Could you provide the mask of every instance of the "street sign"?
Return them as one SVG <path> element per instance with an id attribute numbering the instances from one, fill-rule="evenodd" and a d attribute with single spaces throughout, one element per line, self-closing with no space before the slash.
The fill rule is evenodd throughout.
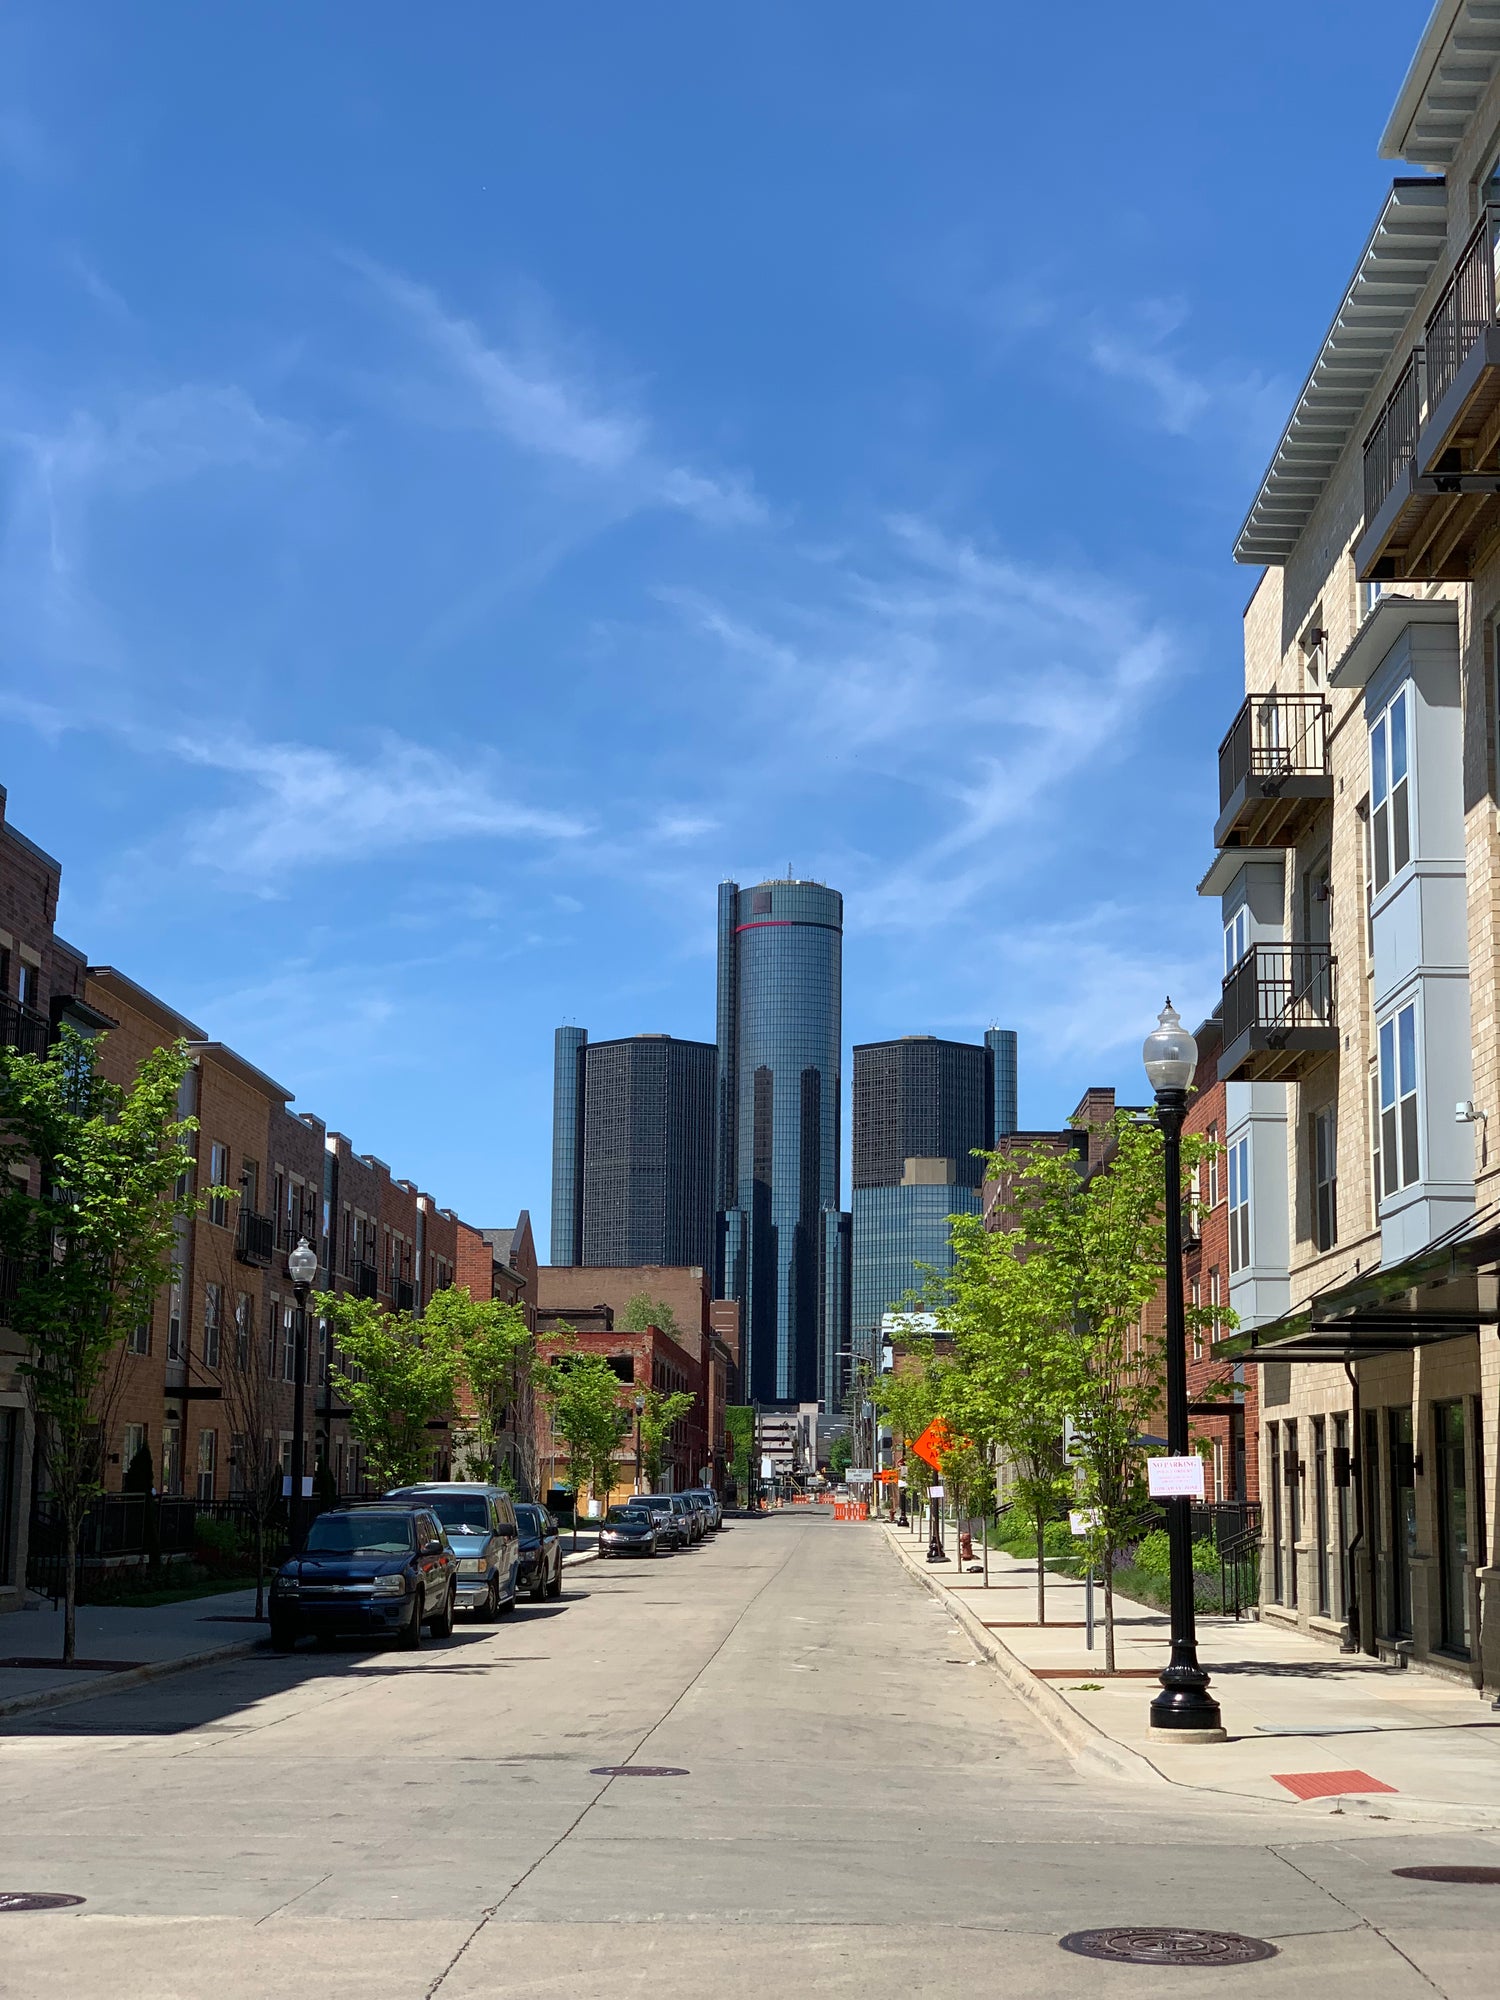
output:
<path id="1" fill-rule="evenodd" d="M 761 1478 L 768 1479 L 774 1477 L 774 1468 L 773 1461 L 770 1455 L 763 1455 L 761 1459 Z"/>
<path id="2" fill-rule="evenodd" d="M 1195 1453 L 1182 1456 L 1153 1457 L 1147 1460 L 1148 1490 L 1152 1498 L 1181 1497 L 1203 1500 L 1205 1489 L 1203 1460 Z"/>
<path id="3" fill-rule="evenodd" d="M 1070 1510 L 1069 1515 L 1070 1529 L 1073 1536 L 1078 1537 L 1086 1536 L 1099 1525 L 1099 1510 L 1095 1509 L 1086 1510 Z"/>
<path id="4" fill-rule="evenodd" d="M 940 1468 L 942 1455 L 952 1449 L 952 1438 L 945 1421 L 938 1417 L 932 1421 L 912 1446 L 914 1453 L 935 1470 Z"/>
<path id="5" fill-rule="evenodd" d="M 851 1467 L 846 1469 L 844 1476 L 845 1483 L 849 1485 L 868 1485 L 873 1483 L 872 1469 Z"/>
<path id="6" fill-rule="evenodd" d="M 302 1497 L 311 1497 L 314 1491 L 314 1478 L 310 1475 L 304 1475 L 301 1483 Z M 292 1477 L 288 1474 L 283 1474 L 282 1481 L 282 1497 L 290 1497 L 292 1492 Z"/>
<path id="7" fill-rule="evenodd" d="M 928 1493 L 930 1499 L 941 1500 L 944 1498 L 944 1488 L 942 1484 L 934 1484 L 929 1486 Z"/>

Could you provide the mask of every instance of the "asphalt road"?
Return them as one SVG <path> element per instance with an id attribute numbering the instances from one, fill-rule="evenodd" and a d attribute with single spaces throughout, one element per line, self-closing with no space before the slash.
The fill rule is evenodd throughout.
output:
<path id="1" fill-rule="evenodd" d="M 10 2000 L 476 2000 L 482 1995 L 737 2000 L 768 1996 L 1157 1995 L 1465 1996 L 1495 1993 L 1500 1888 L 1428 1886 L 1391 1875 L 1411 1863 L 1500 1863 L 1500 1839 L 1398 1826 L 1350 1827 L 1314 1808 L 1259 1806 L 1081 1776 L 871 1530 L 802 1512 L 729 1525 L 716 1543 L 658 1562 L 589 1566 L 568 1577 L 566 1598 L 405 1656 L 351 1649 L 249 1659 L 0 1727 L 0 1890 L 62 1891 L 87 1898 L 77 1911 L 0 1916 L 0 1991 Z M 1218 1927 L 1276 1941 L 1280 1954 L 1260 1965 L 1189 1970 L 1096 1964 L 1059 1950 L 1061 1933 L 1117 1923 Z M 682 1776 L 607 1779 L 594 1766 L 677 1766 Z"/>

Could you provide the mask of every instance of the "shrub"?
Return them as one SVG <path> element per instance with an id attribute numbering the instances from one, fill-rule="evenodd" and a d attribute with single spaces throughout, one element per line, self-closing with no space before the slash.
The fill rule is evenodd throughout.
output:
<path id="1" fill-rule="evenodd" d="M 195 1522 L 195 1560 L 209 1570 L 233 1571 L 242 1564 L 241 1537 L 236 1523 L 199 1515 Z"/>
<path id="2" fill-rule="evenodd" d="M 1137 1548 L 1132 1566 L 1151 1576 L 1168 1577 L 1170 1573 L 1170 1540 L 1166 1529 L 1156 1529 L 1143 1538 Z"/>

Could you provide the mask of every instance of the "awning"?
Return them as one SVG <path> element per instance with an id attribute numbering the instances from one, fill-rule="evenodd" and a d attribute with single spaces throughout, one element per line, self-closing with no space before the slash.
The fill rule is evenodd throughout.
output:
<path id="1" fill-rule="evenodd" d="M 1420 1346 L 1477 1334 L 1484 1327 L 1500 1324 L 1500 1203 L 1481 1210 L 1418 1254 L 1396 1265 L 1370 1272 L 1317 1295 L 1289 1314 L 1260 1327 L 1230 1336 L 1214 1348 L 1215 1358 L 1249 1362 L 1346 1362 L 1411 1351 Z"/>

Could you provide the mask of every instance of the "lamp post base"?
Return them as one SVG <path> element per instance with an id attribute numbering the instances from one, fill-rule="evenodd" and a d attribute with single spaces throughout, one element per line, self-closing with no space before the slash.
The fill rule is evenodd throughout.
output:
<path id="1" fill-rule="evenodd" d="M 1148 1727 L 1148 1739 L 1154 1743 L 1165 1745 L 1177 1744 L 1186 1746 L 1211 1744 L 1226 1741 L 1229 1733 L 1222 1727 L 1196 1727 L 1160 1726 L 1153 1721 Z"/>
<path id="2" fill-rule="evenodd" d="M 1201 1669 L 1168 1666 L 1162 1673 L 1162 1688 L 1150 1705 L 1149 1728 L 1153 1739 L 1171 1738 L 1183 1741 L 1219 1741 L 1226 1736 L 1218 1703 L 1208 1691 L 1207 1676 Z"/>

